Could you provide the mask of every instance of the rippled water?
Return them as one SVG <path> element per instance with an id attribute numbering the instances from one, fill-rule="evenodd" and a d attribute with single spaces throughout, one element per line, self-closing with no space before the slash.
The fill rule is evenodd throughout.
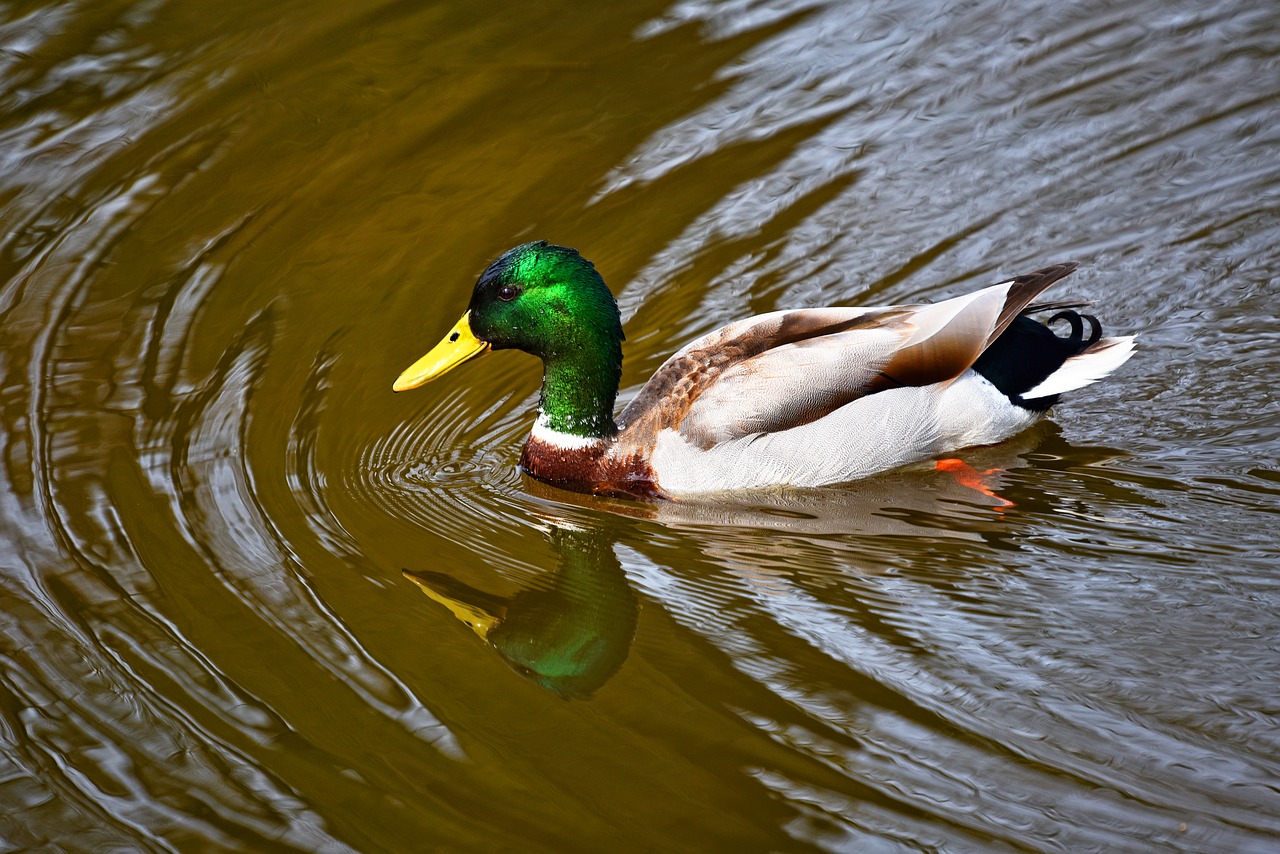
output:
<path id="1" fill-rule="evenodd" d="M 0 2 L 0 848 L 11 849 L 577 850 L 582 849 L 1275 851 L 1280 844 L 1280 412 L 1275 393 L 1280 225 L 1280 8 L 1273 3 L 711 2 L 418 4 L 411 3 Z M 1083 266 L 1057 293 L 1094 299 L 1110 331 L 1141 334 L 1139 355 L 1112 380 L 1072 396 L 1047 423 L 1001 446 L 961 454 L 995 486 L 991 497 L 925 465 L 842 488 L 748 496 L 732 503 L 661 505 L 582 499 L 522 479 L 515 466 L 536 393 L 538 365 L 520 354 L 493 354 L 412 395 L 391 395 L 390 381 L 457 319 L 479 269 L 508 246 L 538 236 L 581 248 L 618 292 L 627 322 L 624 398 L 686 339 L 747 314 L 787 307 L 935 299 L 1069 257 Z"/>

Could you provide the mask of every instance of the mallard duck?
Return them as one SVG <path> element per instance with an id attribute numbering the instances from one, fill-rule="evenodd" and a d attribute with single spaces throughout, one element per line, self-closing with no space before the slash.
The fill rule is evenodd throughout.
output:
<path id="1" fill-rule="evenodd" d="M 575 250 L 541 241 L 519 245 L 500 256 L 478 278 L 467 311 L 437 346 L 403 372 L 392 386 L 396 392 L 418 387 L 486 351 L 513 348 L 538 356 L 545 366 L 537 416 L 521 456 L 520 467 L 534 478 L 578 492 L 655 498 L 779 486 L 809 487 L 845 482 L 971 446 L 997 443 L 1031 425 L 1066 393 L 1095 382 L 1121 366 L 1133 352 L 1133 337 L 1103 337 L 1096 317 L 1075 311 L 1084 303 L 1031 304 L 1038 295 L 1077 268 L 1075 263 L 1058 264 L 935 304 L 781 310 L 737 321 L 689 342 L 665 362 L 614 420 L 624 336 L 616 301 L 592 263 Z M 1066 321 L 1070 329 L 1063 337 L 1028 314 L 1056 310 L 1048 322 Z"/>

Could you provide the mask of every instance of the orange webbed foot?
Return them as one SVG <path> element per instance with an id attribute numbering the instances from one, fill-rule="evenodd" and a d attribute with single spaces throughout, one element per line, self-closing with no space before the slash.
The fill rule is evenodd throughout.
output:
<path id="1" fill-rule="evenodd" d="M 980 472 L 956 457 L 936 461 L 936 470 L 950 473 L 959 485 L 975 490 L 997 501 L 996 512 L 1002 512 L 1005 508 L 1015 506 L 1015 503 L 1000 496 L 994 490 L 995 485 L 993 476 L 1003 473 L 1003 469 L 993 468 Z"/>

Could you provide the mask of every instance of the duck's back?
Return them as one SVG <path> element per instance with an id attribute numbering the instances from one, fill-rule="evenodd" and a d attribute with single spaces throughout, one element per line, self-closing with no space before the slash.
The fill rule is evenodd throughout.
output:
<path id="1" fill-rule="evenodd" d="M 734 323 L 689 343 L 664 364 L 620 416 L 620 444 L 649 458 L 661 489 L 670 493 L 714 491 L 781 484 L 809 486 L 851 480 L 963 446 L 996 442 L 1031 424 L 1047 406 L 1029 406 L 1018 394 L 1047 383 L 1068 362 L 1074 378 L 1090 382 L 1122 363 L 1132 346 L 1129 339 L 1075 340 L 1059 338 L 1039 322 L 1018 318 L 1038 294 L 1076 267 L 1067 263 L 932 305 L 816 309 L 774 312 Z M 994 383 L 974 367 L 991 348 L 1000 359 L 988 358 L 985 367 L 1034 362 L 1041 375 L 1023 370 Z M 1049 338 L 1024 344 L 1026 329 L 1017 330 L 1017 341 L 996 345 L 1014 321 L 1031 323 Z M 1088 359 L 1090 346 L 1109 357 Z M 1036 359 L 1018 348 L 1035 347 Z"/>

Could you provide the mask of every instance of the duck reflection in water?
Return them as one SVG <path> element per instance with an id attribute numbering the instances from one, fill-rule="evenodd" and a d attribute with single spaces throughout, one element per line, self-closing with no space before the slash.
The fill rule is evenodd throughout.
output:
<path id="1" fill-rule="evenodd" d="M 508 598 L 481 591 L 442 572 L 405 570 L 403 574 L 486 641 L 516 672 L 564 699 L 586 699 L 607 682 L 626 660 L 636 630 L 639 605 L 613 549 L 613 542 L 600 531 L 555 527 L 549 534 L 559 565 L 550 589 L 528 589 Z"/>
<path id="2" fill-rule="evenodd" d="M 616 674 L 628 656 L 637 627 L 639 601 L 613 548 L 620 542 L 633 546 L 665 571 L 685 579 L 738 579 L 737 583 L 772 588 L 787 578 L 813 574 L 814 565 L 827 565 L 842 579 L 901 567 L 903 561 L 927 565 L 938 559 L 940 542 L 994 544 L 1018 541 L 1022 515 L 1059 513 L 1054 495 L 1030 489 L 1006 490 L 998 473 L 1016 472 L 1033 455 L 1042 471 L 1069 459 L 1077 465 L 1103 465 L 1125 453 L 1111 448 L 1072 447 L 1053 423 L 1044 423 L 1002 444 L 967 450 L 959 463 L 924 465 L 860 482 L 855 489 L 788 490 L 741 494 L 716 501 L 641 502 L 572 493 L 526 478 L 526 493 L 537 503 L 532 514 L 549 537 L 558 560 L 548 585 L 504 597 L 477 589 L 441 571 L 404 571 L 404 575 L 481 637 L 518 673 L 563 698 L 588 699 Z M 669 549 L 660 556 L 648 549 L 654 525 L 691 544 L 675 565 Z M 1110 488 L 1112 501 L 1139 501 L 1137 494 L 1114 484 Z M 966 550 L 947 551 L 953 571 L 965 564 Z M 881 554 L 886 560 L 860 559 Z"/>

